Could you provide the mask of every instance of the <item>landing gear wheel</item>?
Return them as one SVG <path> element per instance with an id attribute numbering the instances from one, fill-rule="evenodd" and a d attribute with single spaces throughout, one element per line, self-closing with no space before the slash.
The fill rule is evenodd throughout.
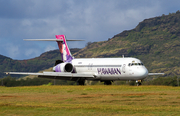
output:
<path id="1" fill-rule="evenodd" d="M 140 86 L 141 84 L 141 82 L 139 82 L 138 81 L 137 86 Z"/>
<path id="2" fill-rule="evenodd" d="M 136 80 L 137 86 L 140 86 L 142 81 L 143 80 Z"/>
<path id="3" fill-rule="evenodd" d="M 104 85 L 112 85 L 112 82 L 110 81 L 104 81 Z"/>
<path id="4" fill-rule="evenodd" d="M 85 85 L 85 80 L 81 80 L 77 82 L 77 85 Z"/>

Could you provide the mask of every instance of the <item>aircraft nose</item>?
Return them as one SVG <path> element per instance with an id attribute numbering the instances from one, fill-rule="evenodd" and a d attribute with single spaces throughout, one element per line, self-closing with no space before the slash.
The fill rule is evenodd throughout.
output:
<path id="1" fill-rule="evenodd" d="M 140 67 L 142 68 L 137 68 L 134 74 L 134 75 L 137 79 L 138 80 L 144 79 L 144 78 L 148 76 L 148 69 L 147 71 L 146 67 Z"/>
<path id="2" fill-rule="evenodd" d="M 139 71 L 139 76 L 144 78 L 148 75 L 148 71 L 145 67 L 143 68 Z"/>

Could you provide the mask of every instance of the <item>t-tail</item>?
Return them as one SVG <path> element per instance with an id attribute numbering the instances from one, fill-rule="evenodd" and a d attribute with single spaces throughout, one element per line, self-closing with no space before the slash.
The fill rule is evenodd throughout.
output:
<path id="1" fill-rule="evenodd" d="M 56 39 L 61 40 L 63 41 L 57 41 L 59 49 L 61 56 L 63 62 L 70 62 L 73 58 L 66 42 L 66 40 L 65 35 L 56 35 Z"/>
<path id="2" fill-rule="evenodd" d="M 56 41 L 58 44 L 59 49 L 61 56 L 63 62 L 71 62 L 71 61 L 73 58 L 66 42 L 67 41 L 85 41 L 83 40 L 66 40 L 65 35 L 56 35 L 56 39 L 25 39 L 23 40 L 30 41 Z"/>

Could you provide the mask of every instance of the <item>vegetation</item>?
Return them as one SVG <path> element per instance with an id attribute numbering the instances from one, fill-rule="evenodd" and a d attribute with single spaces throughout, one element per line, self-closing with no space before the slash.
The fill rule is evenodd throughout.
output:
<path id="1" fill-rule="evenodd" d="M 156 86 L 143 86 L 139 87 L 133 86 L 113 86 L 97 85 L 95 86 L 47 86 L 11 87 L 13 88 L 5 87 L 0 87 L 0 115 L 16 115 L 37 116 L 41 115 L 46 116 L 52 115 L 71 116 L 69 115 L 77 116 L 81 115 L 85 116 L 100 115 L 134 115 L 132 116 L 141 115 L 161 115 L 165 116 L 174 115 L 180 115 L 180 87 Z"/>
<path id="2" fill-rule="evenodd" d="M 11 87 L 20 86 L 31 86 L 48 85 L 77 85 L 77 83 L 73 81 L 62 80 L 52 79 L 47 79 L 35 77 L 31 78 L 29 76 L 25 78 L 21 78 L 19 79 L 13 78 L 10 76 L 0 79 L 0 82 L 1 86 Z M 159 78 L 149 79 L 148 78 L 142 82 L 142 85 L 157 85 L 174 86 L 179 86 L 180 82 L 180 78 L 179 80 L 177 77 L 157 77 Z M 127 85 L 136 86 L 136 82 L 134 81 L 115 81 L 111 84 L 116 85 Z M 104 83 L 105 82 L 95 81 L 86 81 L 85 84 L 88 85 L 103 85 Z"/>
<path id="3" fill-rule="evenodd" d="M 160 77 L 147 81 L 143 82 L 143 85 L 160 85 L 173 86 L 179 86 L 180 82 L 180 78 L 178 78 L 175 76 L 173 77 Z"/>
<path id="4" fill-rule="evenodd" d="M 10 77 L 12 76 L 7 76 L 7 77 L 0 79 L 0 82 L 1 86 L 11 87 L 20 86 L 31 86 L 46 85 L 55 85 L 53 84 L 58 85 L 72 85 L 76 84 L 76 83 L 72 81 L 58 80 L 51 79 L 37 78 L 38 77 L 32 78 L 25 78 L 27 79 L 22 78 L 18 79 Z"/>

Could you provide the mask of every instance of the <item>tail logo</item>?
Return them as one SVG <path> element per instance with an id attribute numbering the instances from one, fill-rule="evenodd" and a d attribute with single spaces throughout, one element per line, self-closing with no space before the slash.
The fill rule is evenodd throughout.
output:
<path id="1" fill-rule="evenodd" d="M 61 53 L 61 57 L 64 62 L 69 62 L 73 59 L 69 49 L 66 42 L 65 35 L 56 35 L 56 39 L 60 39 L 64 41 L 60 42 L 62 41 L 57 41 L 60 53 Z"/>

